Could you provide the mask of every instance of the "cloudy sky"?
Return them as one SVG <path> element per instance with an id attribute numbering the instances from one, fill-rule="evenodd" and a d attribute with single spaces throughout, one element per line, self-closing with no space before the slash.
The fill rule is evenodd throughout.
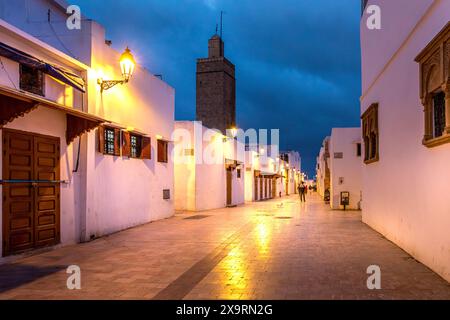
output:
<path id="1" fill-rule="evenodd" d="M 360 67 L 359 34 L 360 0 L 352 0 L 154 0 L 72 0 L 71 3 L 80 5 L 83 14 L 103 24 L 107 31 L 107 36 L 119 51 L 128 44 L 139 61 L 155 74 L 162 74 L 165 81 L 176 89 L 176 120 L 195 120 L 195 82 L 196 58 L 207 57 L 207 41 L 215 32 L 216 25 L 220 19 L 220 10 L 224 11 L 224 28 L 225 54 L 236 66 L 237 92 L 237 121 L 240 128 L 279 128 L 281 148 L 299 150 L 303 161 L 303 169 L 313 176 L 316 156 L 324 137 L 329 134 L 332 127 L 359 126 Z"/>

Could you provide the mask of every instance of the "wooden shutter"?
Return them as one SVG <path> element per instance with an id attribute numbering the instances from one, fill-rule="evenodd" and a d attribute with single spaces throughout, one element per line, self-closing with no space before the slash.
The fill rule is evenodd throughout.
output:
<path id="1" fill-rule="evenodd" d="M 105 154 L 105 127 L 103 126 L 99 126 L 98 131 L 98 150 L 100 153 Z"/>
<path id="2" fill-rule="evenodd" d="M 121 146 L 120 147 L 121 135 L 121 130 L 119 129 L 114 129 L 114 155 L 116 156 L 120 156 Z"/>
<path id="3" fill-rule="evenodd" d="M 141 159 L 151 159 L 151 139 L 148 137 L 142 137 L 141 140 L 141 147 L 142 145 L 141 152 Z"/>
<path id="4" fill-rule="evenodd" d="M 158 162 L 162 162 L 167 163 L 168 161 L 168 144 L 167 142 L 162 140 L 158 140 L 157 150 L 158 154 Z"/>
<path id="5" fill-rule="evenodd" d="M 125 131 L 123 131 L 122 134 L 122 156 L 126 157 L 130 157 L 131 153 L 131 144 L 130 133 Z"/>

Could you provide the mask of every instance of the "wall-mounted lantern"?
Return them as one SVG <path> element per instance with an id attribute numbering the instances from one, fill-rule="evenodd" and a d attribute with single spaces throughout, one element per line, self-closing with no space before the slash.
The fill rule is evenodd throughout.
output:
<path id="1" fill-rule="evenodd" d="M 127 47 L 120 57 L 120 64 L 123 80 L 105 80 L 101 78 L 98 79 L 98 83 L 101 87 L 101 92 L 102 92 L 111 88 L 118 84 L 124 84 L 128 83 L 132 76 L 135 68 L 136 63 L 134 58 L 129 48 Z"/>
<path id="2" fill-rule="evenodd" d="M 237 134 L 237 129 L 236 127 L 232 127 L 230 130 L 230 132 L 233 138 L 236 138 Z"/>
<path id="3" fill-rule="evenodd" d="M 237 135 L 237 130 L 239 130 L 235 127 L 232 127 L 228 129 L 227 128 L 226 133 L 227 135 L 223 138 L 223 142 L 225 143 L 229 140 L 231 140 L 236 139 Z"/>

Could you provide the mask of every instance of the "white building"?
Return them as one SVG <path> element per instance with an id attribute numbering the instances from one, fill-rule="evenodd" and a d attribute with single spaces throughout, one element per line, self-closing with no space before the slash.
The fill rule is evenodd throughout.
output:
<path id="1" fill-rule="evenodd" d="M 363 15 L 361 23 L 362 71 L 362 88 L 361 107 L 365 163 L 362 170 L 363 192 L 363 220 L 369 225 L 450 282 L 450 172 L 449 168 L 450 154 L 450 0 L 370 0 L 367 5 L 379 5 L 382 16 L 382 30 L 369 30 L 366 26 L 367 14 Z"/>
<path id="2" fill-rule="evenodd" d="M 221 208 L 243 204 L 245 200 L 245 183 L 244 164 L 245 148 L 236 140 L 225 136 L 218 131 L 206 128 L 200 122 L 190 121 L 176 121 L 173 139 L 175 144 L 173 157 L 175 162 L 175 209 L 182 211 L 200 211 Z"/>
<path id="3" fill-rule="evenodd" d="M 301 170 L 301 159 L 300 154 L 296 151 L 288 151 L 280 153 L 281 165 L 281 175 L 282 175 L 280 192 L 281 191 L 283 195 L 289 195 L 298 193 L 297 187 L 301 182 L 303 178 Z"/>
<path id="4" fill-rule="evenodd" d="M 124 79 L 119 62 L 121 54 L 105 43 L 105 30 L 92 20 L 83 20 L 82 30 L 65 30 L 66 11 L 62 1 L 39 0 L 27 1 L 1 1 L 0 12 L 0 97 L 2 169 L 2 191 L 1 249 L 4 256 L 39 247 L 80 242 L 151 221 L 168 217 L 174 214 L 173 189 L 173 168 L 168 141 L 174 126 L 174 90 L 137 64 L 133 75 L 128 83 L 102 91 L 97 79 L 109 80 Z M 74 57 L 54 47 L 62 44 Z"/>
<path id="5" fill-rule="evenodd" d="M 279 196 L 278 194 L 282 187 L 280 171 L 281 166 L 281 162 L 277 151 L 275 155 L 271 155 L 273 150 L 278 150 L 278 146 L 268 146 L 266 149 L 257 145 L 246 145 L 245 168 L 245 202 L 258 201 L 272 199 Z"/>
<path id="6" fill-rule="evenodd" d="M 329 160 L 330 164 L 330 205 L 332 209 L 343 209 L 345 204 L 345 209 L 360 209 L 362 197 L 361 176 L 362 163 L 361 152 L 361 128 L 333 128 L 329 142 L 329 146 L 330 156 Z M 350 201 L 342 201 L 344 197 Z"/>
<path id="7" fill-rule="evenodd" d="M 329 163 L 330 159 L 329 144 L 330 137 L 326 137 L 323 141 L 318 157 L 317 156 L 316 175 L 317 191 L 320 196 L 325 200 L 325 193 L 329 196 L 330 188 L 330 174 Z"/>

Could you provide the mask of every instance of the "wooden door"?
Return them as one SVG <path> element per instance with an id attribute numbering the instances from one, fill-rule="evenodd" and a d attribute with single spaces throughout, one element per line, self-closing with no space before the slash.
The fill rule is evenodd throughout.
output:
<path id="1" fill-rule="evenodd" d="M 254 200 L 257 201 L 258 199 L 258 179 L 255 175 L 254 180 Z"/>
<path id="2" fill-rule="evenodd" d="M 226 171 L 226 183 L 227 201 L 227 206 L 233 205 L 232 204 L 232 170 L 233 169 L 229 168 Z"/>
<path id="3" fill-rule="evenodd" d="M 36 181 L 41 180 L 60 180 L 59 169 L 59 139 L 35 135 L 29 133 L 3 129 L 3 179 L 11 182 L 3 184 L 3 256 L 38 247 L 56 244 L 60 239 L 59 229 L 60 221 L 59 184 L 51 183 L 41 184 Z"/>
<path id="4" fill-rule="evenodd" d="M 263 179 L 264 178 L 260 177 L 260 200 L 264 199 L 263 198 Z"/>
<path id="5" fill-rule="evenodd" d="M 289 170 L 287 170 L 286 173 L 286 178 L 285 185 L 286 183 L 285 189 L 286 195 L 289 195 Z"/>
<path id="6" fill-rule="evenodd" d="M 276 196 L 276 191 L 277 179 L 275 178 L 273 178 L 272 183 L 272 198 L 276 198 L 277 194 Z"/>
<path id="7" fill-rule="evenodd" d="M 265 182 L 265 197 L 267 200 L 268 196 L 268 178 L 264 178 Z"/>
<path id="8" fill-rule="evenodd" d="M 59 219 L 60 205 L 59 201 L 60 193 L 60 185 L 53 183 L 37 183 L 34 188 L 35 196 L 35 209 L 34 213 L 35 217 L 35 247 L 42 247 L 59 243 L 60 234 L 59 227 L 60 223 Z M 34 137 L 34 180 L 43 181 L 60 181 L 59 158 L 60 151 L 59 148 L 59 139 L 39 137 Z"/>
<path id="9" fill-rule="evenodd" d="M 270 198 L 274 197 L 272 195 L 272 179 L 269 179 L 268 182 L 269 190 L 268 195 L 269 193 L 269 198 Z"/>

